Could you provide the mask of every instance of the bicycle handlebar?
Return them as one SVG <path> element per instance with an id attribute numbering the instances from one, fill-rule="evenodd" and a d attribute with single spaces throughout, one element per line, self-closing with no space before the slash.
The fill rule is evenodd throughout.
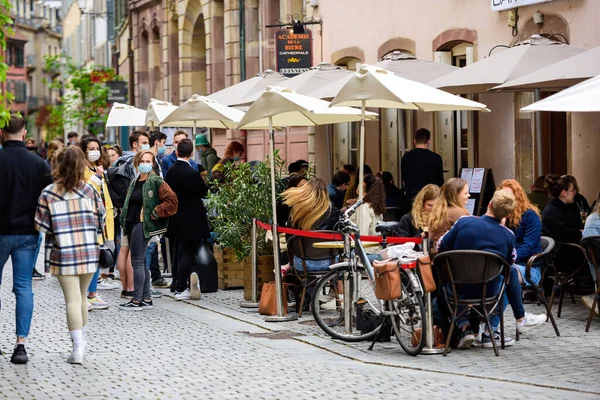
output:
<path id="1" fill-rule="evenodd" d="M 358 200 L 355 204 L 350 207 L 345 211 L 344 216 L 345 218 L 349 218 L 352 214 L 353 215 L 356 210 L 359 206 L 363 204 L 363 200 Z"/>

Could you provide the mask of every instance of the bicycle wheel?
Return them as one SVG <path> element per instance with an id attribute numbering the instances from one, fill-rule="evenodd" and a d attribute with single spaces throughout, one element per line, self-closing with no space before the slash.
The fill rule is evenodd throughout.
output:
<path id="1" fill-rule="evenodd" d="M 414 291 L 406 272 L 401 270 L 402 297 L 400 299 L 388 302 L 388 307 L 392 313 L 391 317 L 393 330 L 398 342 L 404 351 L 408 354 L 414 356 L 420 353 L 425 344 L 426 331 L 425 316 L 425 308 L 422 294 Z"/>
<path id="2" fill-rule="evenodd" d="M 354 272 L 349 264 L 330 271 L 317 282 L 312 295 L 312 312 L 315 319 L 320 328 L 334 338 L 349 342 L 356 342 L 371 339 L 378 333 L 384 320 L 381 316 L 382 304 L 375 296 L 374 288 L 364 270 L 359 271 L 357 290 L 354 290 Z M 358 320 L 357 315 L 358 307 L 361 307 L 361 312 L 367 312 L 372 318 L 370 328 L 364 323 L 364 319 Z M 346 289 L 349 293 L 345 299 Z M 359 300 L 361 305 L 357 305 Z"/>

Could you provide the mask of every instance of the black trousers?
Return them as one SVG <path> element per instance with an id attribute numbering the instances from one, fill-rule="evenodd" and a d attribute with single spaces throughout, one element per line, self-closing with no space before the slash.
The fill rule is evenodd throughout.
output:
<path id="1" fill-rule="evenodd" d="M 189 287 L 189 278 L 191 273 L 195 272 L 199 274 L 199 266 L 196 262 L 196 252 L 201 242 L 186 242 L 179 244 L 178 253 L 179 258 L 177 272 L 177 284 L 176 288 L 177 292 L 182 292 Z"/>

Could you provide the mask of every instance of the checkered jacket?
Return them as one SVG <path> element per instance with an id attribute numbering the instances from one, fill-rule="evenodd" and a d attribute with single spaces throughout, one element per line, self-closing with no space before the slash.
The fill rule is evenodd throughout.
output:
<path id="1" fill-rule="evenodd" d="M 45 264 L 52 275 L 78 275 L 97 272 L 100 252 L 99 246 L 102 240 L 102 228 L 104 224 L 105 212 L 101 197 L 90 185 L 84 184 L 70 192 L 60 190 L 56 184 L 51 184 L 45 188 L 39 198 L 35 218 L 35 227 L 38 231 L 46 233 L 46 251 Z"/>

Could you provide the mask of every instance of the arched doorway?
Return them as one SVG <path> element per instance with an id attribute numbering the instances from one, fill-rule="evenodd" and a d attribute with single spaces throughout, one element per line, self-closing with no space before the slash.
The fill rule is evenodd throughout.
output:
<path id="1" fill-rule="evenodd" d="M 196 20 L 193 30 L 191 48 L 191 78 L 192 94 L 207 95 L 207 87 L 206 80 L 207 76 L 206 71 L 206 36 L 204 15 L 200 14 Z"/>

